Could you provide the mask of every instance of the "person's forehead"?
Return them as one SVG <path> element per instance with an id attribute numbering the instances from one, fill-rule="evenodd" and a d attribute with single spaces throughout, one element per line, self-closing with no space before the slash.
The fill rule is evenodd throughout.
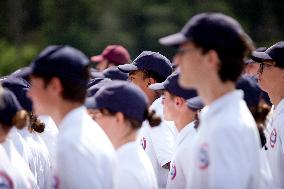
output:
<path id="1" fill-rule="evenodd" d="M 136 71 L 132 71 L 128 74 L 131 75 L 142 75 L 143 73 L 143 71 L 141 70 L 134 70 Z"/>

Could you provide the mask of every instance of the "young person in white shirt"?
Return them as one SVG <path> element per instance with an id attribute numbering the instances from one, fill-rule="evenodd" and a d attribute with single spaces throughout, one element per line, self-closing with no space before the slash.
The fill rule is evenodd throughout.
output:
<path id="1" fill-rule="evenodd" d="M 188 161 L 191 157 L 190 150 L 192 143 L 196 134 L 196 130 L 198 122 L 197 111 L 203 107 L 201 106 L 196 109 L 196 103 L 194 107 L 192 106 L 188 106 L 187 101 L 197 97 L 196 90 L 184 89 L 179 86 L 178 81 L 179 74 L 175 72 L 167 78 L 164 82 L 160 83 L 153 84 L 149 86 L 150 89 L 163 92 L 163 104 L 164 116 L 165 120 L 174 121 L 176 127 L 179 133 L 176 140 L 174 153 L 173 157 L 171 161 L 170 172 L 167 182 L 167 188 L 169 189 L 173 188 L 177 189 L 181 189 L 185 188 L 186 180 L 188 179 L 187 175 L 188 171 Z"/>
<path id="2" fill-rule="evenodd" d="M 29 124 L 21 128 L 13 129 L 12 131 L 14 142 L 19 141 L 13 144 L 18 144 L 16 147 L 18 151 L 21 147 L 21 142 L 24 148 L 24 144 L 26 143 L 30 151 L 31 158 L 28 159 L 28 163 L 33 173 L 39 187 L 40 188 L 48 188 L 48 178 L 50 178 L 51 173 L 51 169 L 50 156 L 47 148 L 45 144 L 38 134 L 44 132 L 45 124 L 40 121 L 37 116 L 32 110 L 32 104 L 31 100 L 27 97 L 27 93 L 31 85 L 25 79 L 18 77 L 14 77 L 12 74 L 2 81 L 3 87 L 8 89 L 12 91 L 15 95 L 22 108 L 27 111 L 29 115 Z M 23 138 L 25 142 L 19 140 Z"/>
<path id="3" fill-rule="evenodd" d="M 274 106 L 271 122 L 267 126 L 266 132 L 267 134 L 266 138 L 267 144 L 267 151 L 266 151 L 268 159 L 272 172 L 273 179 L 277 189 L 284 188 L 284 136 L 284 102 L 283 98 L 284 94 L 283 78 L 284 74 L 284 41 L 281 41 L 268 48 L 265 52 L 258 52 L 254 51 L 251 58 L 256 62 L 261 64 L 260 65 L 258 73 L 260 86 L 263 90 L 267 92 L 271 101 Z"/>
<path id="4" fill-rule="evenodd" d="M 173 154 L 175 135 L 176 137 L 176 131 L 174 127 L 168 122 L 163 119 L 163 112 L 162 99 L 158 93 L 148 88 L 149 85 L 159 82 L 163 82 L 172 72 L 171 62 L 164 56 L 157 52 L 147 51 L 143 51 L 131 64 L 119 65 L 117 68 L 123 72 L 129 73 L 129 80 L 133 83 L 141 88 L 147 96 L 149 100 L 150 109 L 155 111 L 162 119 L 160 127 L 151 128 L 147 122 L 147 121 L 144 122 L 142 127 L 139 132 L 139 139 L 142 146 L 148 155 L 153 165 L 158 180 L 158 184 L 159 188 L 165 188 L 169 171 L 170 163 Z"/>
<path id="5" fill-rule="evenodd" d="M 189 159 L 189 163 L 187 188 L 201 189 L 214 188 L 247 189 L 249 188 L 254 189 L 261 188 L 260 165 L 260 140 L 255 122 L 243 99 L 243 92 L 235 89 L 235 83 L 237 79 L 241 74 L 244 67 L 244 59 L 252 53 L 253 47 L 252 42 L 237 21 L 230 17 L 220 13 L 201 13 L 191 18 L 180 32 L 160 39 L 160 43 L 171 46 L 175 46 L 179 48 L 176 54 L 176 62 L 180 67 L 181 72 L 180 77 L 180 84 L 184 87 L 195 87 L 206 107 L 201 111 L 200 123 L 196 140 L 194 140 L 191 159 Z"/>
<path id="6" fill-rule="evenodd" d="M 20 155 L 16 149 L 12 141 L 8 137 L 9 132 L 13 126 L 18 127 L 22 127 L 28 123 L 28 113 L 24 110 L 22 108 L 14 95 L 10 90 L 4 89 L 4 92 L 0 96 L 0 142 L 1 146 L 4 147 L 6 153 L 8 157 L 11 168 L 10 173 L 14 180 L 15 188 L 31 189 L 29 188 L 37 189 L 38 187 L 35 179 L 28 165 L 25 161 Z"/>
<path id="7" fill-rule="evenodd" d="M 114 183 L 115 163 L 115 156 L 113 147 L 106 135 L 96 122 L 94 122 L 88 114 L 84 104 L 89 76 L 89 59 L 80 51 L 69 46 L 50 46 L 44 49 L 33 62 L 31 66 L 31 87 L 29 94 L 33 102 L 33 106 L 37 115 L 50 115 L 55 122 L 59 129 L 56 148 L 56 155 L 55 168 L 53 180 L 53 187 L 58 188 L 112 188 Z"/>
<path id="8" fill-rule="evenodd" d="M 139 145 L 137 142 L 137 131 L 141 128 L 143 120 L 148 120 L 152 128 L 159 125 L 161 120 L 158 116 L 157 118 L 154 113 L 148 111 L 148 99 L 141 89 L 131 83 L 123 81 L 114 81 L 109 84 L 98 91 L 95 96 L 88 99 L 87 103 L 87 107 L 96 111 L 98 113 L 92 114 L 94 118 L 107 134 L 115 148 L 118 159 L 117 184 L 118 189 L 130 188 L 133 189 L 142 189 L 147 188 L 156 189 L 158 188 L 156 176 L 152 164 L 144 150 Z"/>

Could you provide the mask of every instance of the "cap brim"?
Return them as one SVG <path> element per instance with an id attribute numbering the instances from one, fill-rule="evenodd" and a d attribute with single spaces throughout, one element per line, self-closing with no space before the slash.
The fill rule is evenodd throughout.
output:
<path id="1" fill-rule="evenodd" d="M 184 43 L 188 40 L 184 34 L 180 33 L 175 33 L 177 34 L 173 34 L 159 39 L 159 43 L 166 46 L 177 46 Z"/>
<path id="2" fill-rule="evenodd" d="M 166 89 L 165 88 L 163 84 L 164 83 L 157 83 L 149 85 L 149 87 L 151 90 L 158 91 Z"/>
<path id="3" fill-rule="evenodd" d="M 90 58 L 92 62 L 100 62 L 105 58 L 101 55 L 96 55 L 98 56 L 93 56 Z"/>
<path id="4" fill-rule="evenodd" d="M 129 73 L 129 72 L 138 70 L 139 68 L 133 64 L 126 64 L 118 66 L 118 69 L 123 72 L 125 73 Z"/>
<path id="5" fill-rule="evenodd" d="M 251 59 L 257 63 L 262 63 L 266 61 L 273 61 L 273 60 L 267 53 L 263 52 L 253 52 L 251 58 Z"/>
<path id="6" fill-rule="evenodd" d="M 97 104 L 94 99 L 94 96 L 90 97 L 87 97 L 85 101 L 85 107 L 88 109 L 97 109 L 98 108 Z"/>
<path id="7" fill-rule="evenodd" d="M 197 110 L 199 110 L 203 108 L 204 106 L 204 105 L 200 97 L 198 96 L 196 97 L 194 97 L 187 100 L 187 104 L 188 108 L 189 108 L 196 111 Z"/>
<path id="8" fill-rule="evenodd" d="M 256 62 L 251 59 L 249 59 L 245 61 L 245 64 L 252 64 Z"/>

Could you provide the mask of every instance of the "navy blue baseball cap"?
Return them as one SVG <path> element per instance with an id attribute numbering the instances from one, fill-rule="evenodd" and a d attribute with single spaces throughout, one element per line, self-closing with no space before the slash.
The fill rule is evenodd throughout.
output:
<path id="1" fill-rule="evenodd" d="M 128 74 L 121 71 L 116 67 L 110 67 L 106 69 L 105 69 L 102 73 L 105 78 L 108 78 L 112 80 L 122 80 L 126 81 L 128 78 Z"/>
<path id="2" fill-rule="evenodd" d="M 22 110 L 22 108 L 17 100 L 15 96 L 12 92 L 7 89 L 4 89 L 2 93 L 0 95 L 0 121 L 2 124 L 9 125 L 9 126 L 13 125 L 12 120 L 18 111 Z"/>
<path id="3" fill-rule="evenodd" d="M 24 79 L 25 80 L 29 82 L 29 78 L 31 71 L 31 67 L 25 67 L 21 68 L 12 73 L 11 76 Z"/>
<path id="4" fill-rule="evenodd" d="M 90 68 L 90 75 L 91 79 L 100 78 L 104 78 L 103 74 L 101 73 L 103 72 L 100 72 L 97 70 L 93 68 Z"/>
<path id="5" fill-rule="evenodd" d="M 141 70 L 147 70 L 156 73 L 166 79 L 172 72 L 173 70 L 171 64 L 171 62 L 164 56 L 157 52 L 148 51 L 144 51 L 130 64 L 119 65 L 118 68 L 120 70 L 123 72 L 128 73 L 132 71 Z"/>
<path id="6" fill-rule="evenodd" d="M 235 48 L 240 42 L 240 34 L 243 33 L 245 34 L 242 28 L 238 22 L 234 19 L 228 16 L 221 13 L 202 13 L 194 16 L 187 22 L 180 32 L 162 38 L 158 41 L 163 45 L 172 46 L 176 47 L 186 42 L 187 41 L 191 41 L 199 43 L 208 45 L 209 47 L 213 46 L 217 46 L 221 48 Z"/>
<path id="7" fill-rule="evenodd" d="M 244 99 L 248 106 L 249 107 L 253 107 L 258 105 L 260 101 L 260 97 L 262 93 L 262 91 L 259 86 L 256 80 L 251 76 L 247 75 L 243 75 L 237 80 L 236 84 L 236 88 L 239 89 L 243 90 L 244 94 Z"/>
<path id="8" fill-rule="evenodd" d="M 20 104 L 26 111 L 31 112 L 32 110 L 32 103 L 31 99 L 27 96 L 27 93 L 30 89 L 30 85 L 25 79 L 18 77 L 20 78 L 18 78 L 13 75 L 12 75 L 8 77 L 1 82 L 3 87 L 8 89 L 14 93 L 17 99 Z"/>
<path id="9" fill-rule="evenodd" d="M 194 111 L 201 110 L 204 106 L 204 104 L 200 96 L 198 96 L 188 99 L 187 100 L 187 104 L 188 108 L 189 108 Z"/>
<path id="10" fill-rule="evenodd" d="M 107 85 L 112 82 L 112 80 L 107 78 L 104 79 L 99 81 L 95 84 L 91 86 L 91 87 L 87 89 L 87 97 L 91 97 L 95 95 L 98 90 L 104 86 Z"/>
<path id="11" fill-rule="evenodd" d="M 276 64 L 272 64 L 277 67 L 284 68 L 284 41 L 280 41 L 267 49 L 267 50 L 263 52 L 259 52 L 255 51 L 252 53 L 251 59 L 258 63 L 269 62 L 273 62 Z"/>
<path id="12" fill-rule="evenodd" d="M 260 47 L 255 50 L 257 52 L 265 52 L 267 49 L 267 47 Z M 250 58 L 251 59 L 246 60 L 245 63 L 245 64 L 249 64 L 256 63 L 255 61 Z"/>
<path id="13" fill-rule="evenodd" d="M 31 70 L 32 74 L 41 74 L 51 76 L 55 76 L 60 78 L 69 80 L 74 83 L 87 85 L 88 79 L 89 78 L 85 78 L 84 69 L 88 66 L 90 62 L 87 56 L 81 52 L 81 51 L 70 46 L 59 45 L 49 46 L 43 50 L 33 62 L 31 66 Z"/>
<path id="14" fill-rule="evenodd" d="M 148 109 L 148 98 L 140 88 L 129 82 L 116 80 L 117 81 L 112 81 L 112 83 L 106 86 L 101 88 L 92 99 L 86 102 L 87 106 L 91 109 L 102 109 L 104 108 L 114 112 L 121 112 L 128 117 L 136 120 L 141 122 L 146 119 L 146 112 Z"/>
<path id="15" fill-rule="evenodd" d="M 150 89 L 158 91 L 161 90 L 166 90 L 174 95 L 181 97 L 185 99 L 189 99 L 197 96 L 197 94 L 196 90 L 192 89 L 185 89 L 181 87 L 180 86 L 178 82 L 179 74 L 178 72 L 175 72 L 169 76 L 164 82 L 160 83 L 151 84 L 149 87 Z"/>

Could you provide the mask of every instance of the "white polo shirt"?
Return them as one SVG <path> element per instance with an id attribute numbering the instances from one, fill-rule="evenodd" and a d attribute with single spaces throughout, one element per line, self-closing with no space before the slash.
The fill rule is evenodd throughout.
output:
<path id="1" fill-rule="evenodd" d="M 136 140 L 135 142 L 130 142 L 118 148 L 116 152 L 119 164 L 118 165 L 118 185 L 117 189 L 124 189 L 128 188 L 135 189 L 156 189 L 158 188 L 156 176 L 152 165 L 147 155 L 143 149 L 139 145 Z"/>
<path id="2" fill-rule="evenodd" d="M 273 111 L 272 117 L 270 122 L 267 124 L 266 135 L 266 139 L 267 143 L 266 145 L 268 149 L 266 150 L 267 156 L 271 169 L 273 178 L 276 185 L 276 189 L 283 189 L 284 187 L 284 100 L 283 98 Z"/>
<path id="3" fill-rule="evenodd" d="M 115 171 L 116 158 L 114 149 L 111 143 L 99 125 L 90 118 L 85 107 L 81 106 L 69 112 L 60 123 L 56 155 L 56 170 L 53 185 L 54 188 L 67 189 L 79 189 L 92 188 L 109 189 L 113 188 Z"/>
<path id="4" fill-rule="evenodd" d="M 10 189 L 17 188 L 17 183 L 14 177 L 13 178 L 12 170 L 12 166 L 7 155 L 5 150 L 1 144 L 0 145 L 0 186 L 5 189 Z"/>
<path id="5" fill-rule="evenodd" d="M 24 128 L 18 131 L 25 140 L 27 143 L 30 149 L 33 156 L 33 164 L 29 164 L 32 171 L 36 180 L 37 184 L 40 188 L 48 188 L 49 184 L 49 179 L 51 176 L 51 165 L 50 163 L 49 154 L 45 145 L 41 139 L 39 137 L 38 133 L 33 132 L 31 133 L 29 132 L 27 127 Z"/>
<path id="6" fill-rule="evenodd" d="M 255 121 L 247 107 L 245 102 L 243 99 L 243 91 L 235 90 L 224 95 L 216 100 L 209 106 L 204 108 L 201 114 L 200 122 L 200 126 L 193 144 L 191 161 L 189 164 L 189 177 L 187 185 L 187 188 L 202 189 L 213 188 L 224 189 L 222 188 L 239 189 L 259 189 L 261 181 L 260 174 L 261 169 L 260 160 L 260 140 Z"/>
<path id="7" fill-rule="evenodd" d="M 17 128 L 13 127 L 10 131 L 8 137 L 13 143 L 16 149 L 19 153 L 21 156 L 30 167 L 34 167 L 34 165 L 33 156 L 29 146 L 27 143 L 19 133 Z"/>
<path id="8" fill-rule="evenodd" d="M 192 155 L 190 152 L 190 149 L 193 141 L 196 134 L 196 130 L 194 127 L 194 122 L 191 122 L 182 129 L 178 135 L 176 140 L 175 151 L 171 162 L 170 171 L 167 182 L 167 189 L 184 189 L 186 184 L 186 180 L 188 179 L 188 160 L 191 159 Z"/>
<path id="9" fill-rule="evenodd" d="M 162 166 L 171 161 L 173 154 L 174 150 L 175 138 L 177 133 L 175 127 L 167 122 L 163 118 L 163 111 L 162 98 L 159 98 L 155 101 L 154 101 L 150 108 L 156 111 L 157 115 L 161 117 L 162 121 L 160 125 L 156 127 L 151 128 L 148 121 L 144 121 L 142 126 L 139 131 L 138 138 L 142 147 L 146 152 L 152 163 L 156 176 L 157 176 L 158 186 L 161 189 L 166 188 L 167 179 L 169 172 L 169 170 L 162 167 Z"/>
<path id="10" fill-rule="evenodd" d="M 24 189 L 38 189 L 38 187 L 36 183 L 36 181 L 28 165 L 23 159 L 17 151 L 13 143 L 10 139 L 6 139 L 2 144 L 7 154 L 12 167 L 12 174 L 14 179 L 15 177 L 15 180 L 17 188 Z"/>
<path id="11" fill-rule="evenodd" d="M 42 139 L 46 145 L 47 148 L 50 156 L 51 164 L 53 166 L 55 160 L 55 156 L 56 142 L 58 133 L 58 129 L 55 123 L 50 116 L 42 115 L 38 117 L 45 125 L 45 127 L 44 132 L 40 133 L 40 135 Z"/>

